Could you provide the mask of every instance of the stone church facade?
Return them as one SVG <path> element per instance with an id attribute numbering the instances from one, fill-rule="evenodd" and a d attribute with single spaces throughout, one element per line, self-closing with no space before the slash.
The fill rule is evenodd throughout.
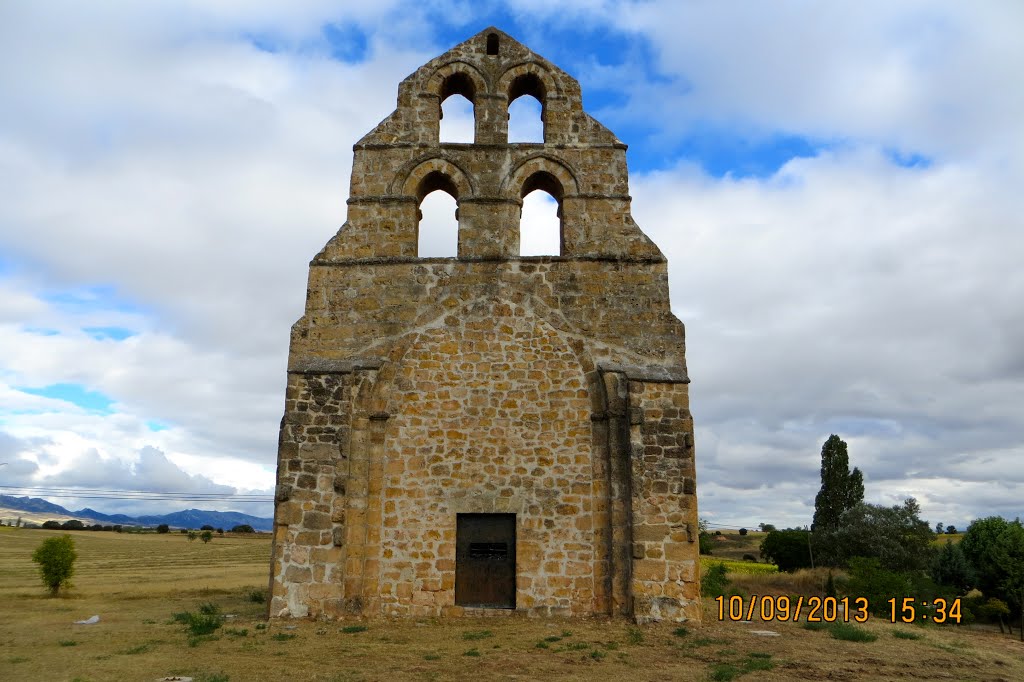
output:
<path id="1" fill-rule="evenodd" d="M 518 612 L 539 615 L 621 615 L 639 620 L 700 620 L 694 452 L 682 323 L 670 311 L 666 258 L 631 218 L 625 145 L 583 110 L 578 81 L 493 27 L 422 66 L 400 84 L 397 109 L 355 145 L 347 222 L 310 263 L 305 315 L 292 327 L 284 418 L 280 433 L 269 612 L 271 617 L 432 616 Z M 458 253 L 454 258 L 418 258 L 419 204 L 433 190 L 447 191 L 458 203 Z M 561 248 L 558 256 L 520 257 L 520 214 L 524 196 L 536 189 L 547 191 L 559 204 Z M 474 143 L 439 143 L 440 104 L 455 93 L 474 104 Z M 508 143 L 508 104 L 521 95 L 541 101 L 544 143 Z"/>

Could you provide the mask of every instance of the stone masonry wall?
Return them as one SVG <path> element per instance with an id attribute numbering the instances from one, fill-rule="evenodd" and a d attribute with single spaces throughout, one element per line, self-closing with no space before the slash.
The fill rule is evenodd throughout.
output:
<path id="1" fill-rule="evenodd" d="M 480 301 L 451 311 L 436 327 L 422 331 L 405 354 L 395 385 L 384 466 L 380 598 L 383 612 L 390 614 L 432 615 L 461 612 L 454 604 L 456 514 L 467 512 L 516 512 L 518 529 L 517 606 L 530 612 L 580 614 L 593 612 L 594 589 L 593 508 L 593 456 L 591 451 L 590 400 L 580 359 L 565 337 L 521 306 L 504 301 Z"/>
<path id="2" fill-rule="evenodd" d="M 687 384 L 643 381 L 630 381 L 628 390 L 632 471 L 631 493 L 632 503 L 632 593 L 634 601 L 634 614 L 638 621 L 659 620 L 699 619 L 701 607 L 698 585 L 700 563 L 693 547 L 698 532 L 695 499 L 695 470 L 693 454 L 693 425 L 689 410 Z"/>
<path id="3" fill-rule="evenodd" d="M 288 380 L 285 417 L 282 421 L 276 505 L 271 600 L 278 603 L 277 612 L 286 607 L 292 615 L 308 615 L 310 601 L 332 596 L 321 586 L 337 582 L 343 558 L 341 543 L 335 543 L 334 524 L 343 520 L 343 499 L 336 494 L 336 486 L 347 477 L 347 446 L 349 442 L 353 376 L 349 374 L 290 374 Z"/>
<path id="4" fill-rule="evenodd" d="M 621 615 L 642 621 L 700 619 L 694 457 L 683 325 L 670 311 L 666 258 L 631 218 L 625 145 L 583 110 L 579 84 L 568 74 L 493 27 L 425 64 L 400 84 L 397 109 L 356 144 L 346 223 L 310 263 L 305 312 L 291 330 L 286 400 L 280 435 L 269 612 L 272 617 L 455 616 L 468 611 L 455 605 L 457 514 L 515 514 L 515 610 L 532 615 Z M 521 199 L 536 187 L 549 192 L 559 204 L 561 246 L 558 256 L 519 257 Z M 418 258 L 419 204 L 427 194 L 440 189 L 457 199 L 458 257 Z M 457 92 L 473 101 L 477 133 L 473 144 L 440 143 L 437 134 L 442 101 Z M 507 143 L 508 103 L 525 92 L 543 103 L 544 144 Z"/>

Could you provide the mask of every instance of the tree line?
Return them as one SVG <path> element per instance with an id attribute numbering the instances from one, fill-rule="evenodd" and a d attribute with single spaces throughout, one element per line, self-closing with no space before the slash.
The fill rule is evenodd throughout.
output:
<path id="1" fill-rule="evenodd" d="M 768 531 L 760 546 L 761 556 L 788 573 L 802 568 L 825 567 L 843 569 L 850 575 L 843 587 L 849 596 L 867 597 L 874 611 L 888 613 L 888 600 L 911 597 L 919 602 L 961 598 L 967 620 L 982 618 L 998 621 L 1002 631 L 1004 617 L 1020 622 L 1020 639 L 1024 642 L 1024 526 L 1019 519 L 1009 521 L 996 515 L 972 521 L 958 544 L 948 540 L 938 549 L 932 544 L 940 532 L 955 533 L 955 527 L 932 526 L 920 518 L 921 508 L 913 496 L 892 507 L 864 503 L 864 477 L 857 467 L 850 471 L 847 444 L 836 435 L 829 436 L 821 450 L 821 486 L 816 498 L 811 528 L 778 530 L 766 523 L 762 526 Z"/>

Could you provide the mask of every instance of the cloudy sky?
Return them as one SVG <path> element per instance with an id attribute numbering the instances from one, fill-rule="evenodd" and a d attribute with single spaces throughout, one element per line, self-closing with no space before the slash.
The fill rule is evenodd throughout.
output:
<path id="1" fill-rule="evenodd" d="M 864 471 L 867 501 L 890 505 L 915 495 L 928 521 L 962 525 L 984 515 L 1021 516 L 1024 471 L 1024 91 L 1022 87 L 1024 6 L 1015 0 L 866 2 L 487 2 L 10 2 L 0 5 L 0 458 L 0 486 L 268 494 L 273 485 L 289 326 L 301 315 L 308 262 L 344 221 L 353 143 L 394 109 L 398 82 L 418 66 L 493 23 L 580 79 L 586 109 L 628 143 L 634 218 L 669 257 L 673 309 L 687 326 L 701 515 L 723 525 L 804 525 L 812 517 L 822 442 L 833 432 L 849 442 L 851 463 Z M 117 501 L 82 498 L 53 501 L 111 511 L 165 511 L 196 505 L 270 514 L 270 504 Z M 527 252 L 544 253 L 552 207 L 535 193 L 525 213 Z M 434 194 L 427 199 L 424 253 L 444 254 L 449 207 Z M 446 102 L 447 140 L 471 130 L 468 106 Z M 512 128 L 525 141 L 536 131 L 526 99 L 517 102 Z"/>

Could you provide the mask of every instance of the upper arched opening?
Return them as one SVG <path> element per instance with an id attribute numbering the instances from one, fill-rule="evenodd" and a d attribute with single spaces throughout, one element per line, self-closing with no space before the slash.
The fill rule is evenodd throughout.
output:
<path id="1" fill-rule="evenodd" d="M 442 83 L 439 102 L 440 102 L 438 139 L 442 142 L 471 143 L 475 141 L 475 113 L 476 91 L 473 81 L 464 73 L 458 72 L 450 75 Z"/>
<path id="2" fill-rule="evenodd" d="M 520 190 L 520 196 L 523 200 L 520 218 L 520 256 L 562 256 L 563 236 L 562 213 L 562 202 L 564 195 L 564 189 L 561 182 L 552 174 L 546 171 L 538 171 L 526 178 Z"/>
<path id="3" fill-rule="evenodd" d="M 417 250 L 418 257 L 453 257 L 457 256 L 459 227 L 458 220 L 458 204 L 459 190 L 453 179 L 443 172 L 434 170 L 424 176 L 417 185 L 416 197 L 418 205 Z"/>
<path id="4" fill-rule="evenodd" d="M 514 77 L 509 85 L 508 96 L 508 142 L 513 143 L 544 143 L 544 117 L 547 94 L 545 85 L 536 73 L 528 72 Z"/>
<path id="5" fill-rule="evenodd" d="M 435 170 L 430 172 L 422 178 L 418 184 L 416 195 L 418 202 L 422 202 L 427 195 L 435 191 L 440 190 L 450 195 L 453 199 L 457 201 L 459 197 L 459 191 L 458 187 L 452 178 L 447 174 L 442 171 Z"/>
<path id="6" fill-rule="evenodd" d="M 476 105 L 486 90 L 485 80 L 477 68 L 468 62 L 456 60 L 439 67 L 426 82 L 426 92 L 437 96 L 438 141 L 443 142 L 472 143 L 475 141 L 476 118 Z"/>

